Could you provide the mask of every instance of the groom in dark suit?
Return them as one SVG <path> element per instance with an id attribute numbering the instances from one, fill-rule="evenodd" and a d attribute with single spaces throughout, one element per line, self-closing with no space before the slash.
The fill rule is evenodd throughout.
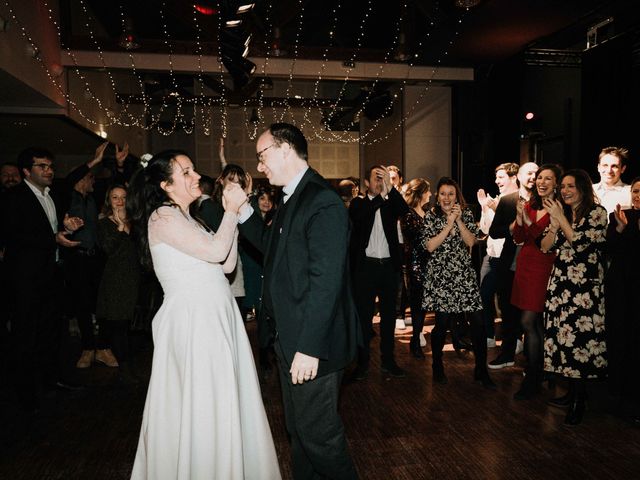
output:
<path id="1" fill-rule="evenodd" d="M 307 142 L 301 131 L 293 125 L 277 122 L 259 137 L 257 144 L 258 170 L 266 175 L 272 185 L 283 186 L 283 199 L 270 226 L 266 228 L 258 213 L 246 206 L 240 214 L 240 231 L 265 254 L 263 294 L 263 307 L 273 323 L 287 428 L 292 440 L 292 471 L 295 479 L 313 479 L 317 478 L 348 479 L 358 478 L 348 451 L 342 422 L 337 412 L 338 397 L 344 368 L 355 356 L 358 331 L 356 313 L 350 293 L 347 253 L 349 237 L 349 222 L 346 210 L 337 194 L 324 179 L 307 165 Z"/>

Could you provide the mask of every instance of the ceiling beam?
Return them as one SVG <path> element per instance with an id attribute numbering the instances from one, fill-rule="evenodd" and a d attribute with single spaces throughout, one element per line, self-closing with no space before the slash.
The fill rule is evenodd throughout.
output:
<path id="1" fill-rule="evenodd" d="M 341 61 L 326 61 L 321 72 L 321 61 L 298 59 L 294 62 L 290 59 L 278 58 L 259 58 L 255 57 L 250 60 L 257 65 L 254 76 L 268 76 L 276 78 L 288 78 L 291 74 L 295 80 L 305 79 L 317 80 L 320 74 L 323 80 L 344 80 L 347 76 L 352 81 L 374 80 L 422 82 L 431 80 L 437 82 L 474 81 L 474 68 L 415 66 L 410 68 L 407 64 L 389 63 L 382 67 L 380 63 L 366 62 L 356 62 L 352 69 L 345 66 Z M 69 54 L 62 53 L 62 64 L 73 69 L 76 65 L 82 68 L 104 69 L 105 68 L 130 70 L 132 60 L 127 52 L 103 52 L 104 63 L 94 51 L 72 51 L 71 53 L 75 58 L 75 65 Z M 137 71 L 169 71 L 169 58 L 168 54 L 132 53 Z M 173 72 L 186 73 L 198 73 L 198 55 L 172 55 L 171 60 Z M 221 68 L 216 56 L 208 56 L 200 58 L 203 74 L 219 74 Z"/>

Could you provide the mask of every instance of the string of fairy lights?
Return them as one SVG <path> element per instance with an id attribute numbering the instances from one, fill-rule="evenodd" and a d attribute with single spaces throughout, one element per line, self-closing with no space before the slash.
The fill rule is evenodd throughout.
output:
<path id="1" fill-rule="evenodd" d="M 84 99 L 93 103 L 93 111 L 100 111 L 99 120 L 86 113 L 77 100 L 72 98 L 59 73 L 52 70 L 39 53 L 40 49 L 26 29 L 9 1 L 4 2 L 12 23 L 18 26 L 18 31 L 49 80 L 71 108 L 89 124 L 103 128 L 113 125 L 154 130 L 167 137 L 180 129 L 190 135 L 198 128 L 208 137 L 214 125 L 219 125 L 223 139 L 228 135 L 228 113 L 229 103 L 224 85 L 229 81 L 222 63 L 218 61 L 218 74 L 221 87 L 219 99 L 205 96 L 205 72 L 202 65 L 204 33 L 198 20 L 199 14 L 194 5 L 192 18 L 195 31 L 195 47 L 197 66 L 194 81 L 194 95 L 182 97 L 176 78 L 173 61 L 173 41 L 166 20 L 166 1 L 162 1 L 159 9 L 164 45 L 167 50 L 167 70 L 171 86 L 170 92 L 153 98 L 146 92 L 145 81 L 135 63 L 135 55 L 131 50 L 127 52 L 131 67 L 130 72 L 140 89 L 140 95 L 135 96 L 143 105 L 132 111 L 133 104 L 121 102 L 118 110 L 109 106 L 109 98 L 100 98 L 69 47 L 62 49 L 74 65 L 69 68 L 69 75 L 75 74 L 83 86 Z M 246 133 L 250 139 L 256 139 L 260 126 L 265 123 L 265 111 L 270 108 L 274 121 L 290 121 L 297 124 L 296 114 L 301 115 L 300 125 L 312 139 L 329 142 L 375 144 L 387 139 L 401 128 L 421 103 L 431 87 L 438 70 L 460 33 L 460 28 L 470 9 L 463 10 L 457 21 L 458 28 L 453 31 L 447 47 L 435 64 L 416 98 L 390 126 L 388 121 L 384 132 L 380 132 L 380 121 L 389 116 L 396 101 L 402 94 L 411 78 L 411 70 L 419 60 L 418 53 L 407 58 L 407 72 L 381 114 L 365 129 L 361 128 L 359 134 L 341 129 L 332 131 L 328 122 L 313 121 L 313 113 L 322 118 L 330 120 L 341 113 L 351 80 L 351 75 L 366 36 L 368 19 L 373 15 L 373 0 L 368 0 L 362 15 L 355 44 L 350 56 L 344 63 L 347 69 L 338 92 L 329 106 L 319 101 L 329 56 L 333 47 L 343 0 L 333 7 L 328 35 L 329 43 L 323 50 L 319 68 L 313 87 L 313 95 L 301 106 L 293 106 L 289 99 L 301 97 L 294 94 L 295 68 L 299 55 L 301 38 L 305 23 L 304 0 L 298 0 L 298 18 L 283 101 L 271 100 L 265 107 L 266 85 L 262 81 L 258 87 L 257 102 L 252 98 L 241 103 Z M 393 39 L 380 64 L 363 100 L 353 116 L 353 122 L 359 121 L 393 55 L 397 51 L 402 33 L 402 24 L 408 5 L 404 0 L 393 28 Z M 118 90 L 114 76 L 105 59 L 103 50 L 96 35 L 97 21 L 92 17 L 84 0 L 78 0 L 83 16 L 82 21 L 108 80 L 110 96 L 116 98 Z M 269 53 L 273 40 L 264 35 L 264 61 L 259 75 L 264 79 L 269 76 Z M 61 29 L 49 4 L 43 0 L 43 5 L 62 45 Z M 273 2 L 266 2 L 263 21 L 270 33 L 275 31 L 271 18 Z M 431 30 L 437 26 L 431 20 L 418 44 L 417 52 L 430 40 Z M 126 12 L 121 4 L 119 8 L 123 30 L 125 30 Z M 218 32 L 224 27 L 223 15 L 218 15 Z M 218 38 L 218 58 L 222 59 L 221 44 Z M 186 110 L 192 110 L 192 117 L 187 117 Z M 254 105 L 250 115 L 248 105 Z M 172 121 L 166 121 L 167 116 L 172 117 Z"/>

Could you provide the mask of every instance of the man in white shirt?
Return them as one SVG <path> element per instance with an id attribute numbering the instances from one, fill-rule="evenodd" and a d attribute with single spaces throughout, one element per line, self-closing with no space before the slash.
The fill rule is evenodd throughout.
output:
<path id="1" fill-rule="evenodd" d="M 483 303 L 483 315 L 486 326 L 488 347 L 495 347 L 494 320 L 494 296 L 496 292 L 497 284 L 498 267 L 505 238 L 495 239 L 487 236 L 486 245 L 486 254 L 483 260 L 480 275 L 480 290 Z M 480 222 L 480 228 L 484 234 L 488 235 L 495 214 L 495 210 L 501 197 L 517 191 L 518 187 L 517 174 L 520 167 L 514 163 L 504 163 L 497 166 L 495 170 L 495 182 L 499 190 L 498 198 L 493 198 L 482 189 L 477 191 L 477 198 L 482 210 Z"/>
<path id="2" fill-rule="evenodd" d="M 368 188 L 366 197 L 353 199 L 349 208 L 349 214 L 353 227 L 353 233 L 350 240 L 351 260 L 353 275 L 355 301 L 363 331 L 364 344 L 359 350 L 357 368 L 352 377 L 355 380 L 363 380 L 368 374 L 370 354 L 369 345 L 371 339 L 372 323 L 376 296 L 379 300 L 380 318 L 380 344 L 382 373 L 397 377 L 405 377 L 405 372 L 395 363 L 394 350 L 395 313 L 397 290 L 399 285 L 402 259 L 399 243 L 397 223 L 399 218 L 408 212 L 409 208 L 398 190 L 393 187 L 388 168 L 381 166 L 370 167 L 366 181 Z"/>
<path id="3" fill-rule="evenodd" d="M 0 217 L 3 227 L 2 242 L 6 247 L 4 261 L 11 281 L 14 316 L 11 320 L 11 346 L 9 354 L 10 369 L 21 406 L 31 413 L 39 407 L 39 394 L 43 388 L 52 387 L 68 389 L 73 387 L 59 362 L 58 350 L 63 327 L 57 303 L 61 297 L 61 280 L 57 262 L 57 246 L 75 247 L 80 243 L 69 240 L 65 237 L 82 226 L 82 220 L 65 215 L 50 193 L 54 176 L 53 155 L 48 151 L 37 148 L 29 148 L 19 154 L 18 163 L 24 181 L 11 189 L 3 199 Z"/>
<path id="4" fill-rule="evenodd" d="M 619 203 L 623 209 L 629 208 L 630 196 L 630 186 L 621 181 L 621 175 L 625 172 L 628 155 L 628 150 L 621 147 L 607 147 L 602 149 L 599 155 L 598 170 L 600 177 L 600 182 L 593 185 L 594 192 L 601 204 L 607 211 L 610 215 L 615 209 Z"/>

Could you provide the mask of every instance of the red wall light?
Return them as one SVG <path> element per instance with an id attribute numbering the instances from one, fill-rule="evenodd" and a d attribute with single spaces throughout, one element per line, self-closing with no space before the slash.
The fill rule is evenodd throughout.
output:
<path id="1" fill-rule="evenodd" d="M 196 11 L 204 15 L 213 15 L 218 13 L 218 10 L 212 7 L 209 7 L 198 4 L 195 4 L 194 7 Z"/>

